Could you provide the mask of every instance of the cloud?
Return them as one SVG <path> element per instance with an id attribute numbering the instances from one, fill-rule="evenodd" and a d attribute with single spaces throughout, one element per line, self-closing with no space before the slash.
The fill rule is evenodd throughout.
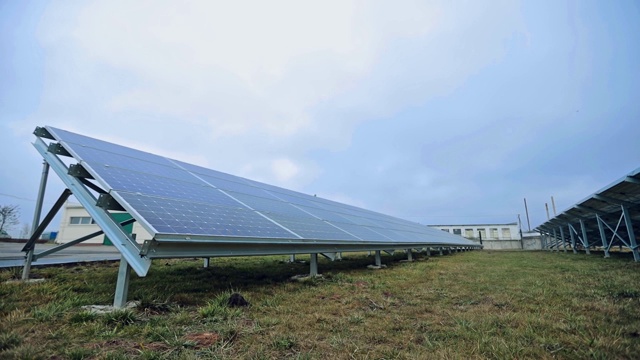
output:
<path id="1" fill-rule="evenodd" d="M 299 173 L 299 167 L 289 159 L 284 158 L 280 158 L 272 161 L 272 171 L 280 182 L 285 182 L 291 179 Z"/>
<path id="2" fill-rule="evenodd" d="M 401 110 L 447 94 L 464 84 L 471 75 L 504 56 L 506 40 L 518 31 L 518 7 L 508 2 L 490 6 L 441 2 L 404 1 L 399 3 L 348 1 L 305 3 L 294 1 L 262 2 L 257 1 L 223 2 L 197 1 L 180 3 L 170 2 L 95 1 L 81 4 L 54 4 L 41 25 L 41 36 L 49 61 L 43 107 L 51 124 L 129 145 L 229 172 L 295 188 L 302 188 L 324 171 L 308 154 L 318 150 L 343 151 L 351 146 L 353 134 L 361 124 L 393 115 Z M 296 166 L 283 166 L 280 159 L 287 159 Z M 497 23 L 491 20 L 497 16 L 505 20 Z"/>

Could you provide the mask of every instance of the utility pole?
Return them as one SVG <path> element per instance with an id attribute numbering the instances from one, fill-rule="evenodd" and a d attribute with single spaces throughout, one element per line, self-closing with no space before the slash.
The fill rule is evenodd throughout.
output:
<path id="1" fill-rule="evenodd" d="M 547 218 L 548 221 L 550 218 L 548 203 L 545 203 L 546 212 Z"/>
<path id="2" fill-rule="evenodd" d="M 524 249 L 524 244 L 523 239 L 522 228 L 521 223 L 520 214 L 518 214 L 518 222 L 520 238 L 521 245 L 521 249 Z"/>
<path id="3" fill-rule="evenodd" d="M 551 196 L 552 207 L 553 209 L 554 216 L 557 216 L 555 203 L 554 200 L 553 196 Z"/>
<path id="4" fill-rule="evenodd" d="M 529 217 L 528 208 L 526 200 L 526 198 L 524 198 L 524 203 L 526 215 L 528 226 L 528 231 L 531 232 L 530 221 Z"/>

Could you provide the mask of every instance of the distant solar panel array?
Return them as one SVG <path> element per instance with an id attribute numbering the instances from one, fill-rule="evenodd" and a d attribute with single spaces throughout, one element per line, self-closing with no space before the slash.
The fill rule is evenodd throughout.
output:
<path id="1" fill-rule="evenodd" d="M 607 258 L 611 249 L 616 246 L 630 250 L 633 254 L 635 261 L 640 261 L 640 255 L 636 235 L 640 230 L 640 169 L 636 169 L 575 204 L 537 227 L 543 236 L 544 246 L 550 250 L 567 250 L 568 245 L 574 253 L 581 249 L 588 253 L 594 249 L 602 250 Z"/>
<path id="2" fill-rule="evenodd" d="M 128 264 L 141 276 L 146 276 L 152 258 L 230 256 L 312 253 L 312 270 L 318 253 L 326 255 L 346 251 L 376 250 L 378 263 L 380 250 L 409 249 L 435 246 L 453 248 L 480 248 L 475 242 L 424 225 L 333 201 L 285 189 L 122 146 L 48 126 L 35 131 L 37 138 L 34 146 L 111 240 Z M 113 210 L 126 211 L 151 235 L 152 239 L 143 239 L 142 246 L 108 215 Z M 126 268 L 121 268 L 117 289 L 121 300 L 126 298 Z"/>

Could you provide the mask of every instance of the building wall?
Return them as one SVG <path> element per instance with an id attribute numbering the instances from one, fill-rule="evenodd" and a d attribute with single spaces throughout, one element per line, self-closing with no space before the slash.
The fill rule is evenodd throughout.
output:
<path id="1" fill-rule="evenodd" d="M 522 236 L 518 223 L 509 223 L 507 224 L 481 224 L 459 225 L 432 225 L 432 227 L 455 234 L 459 235 L 480 244 L 479 235 L 479 231 L 482 232 L 482 244 L 486 250 L 538 250 L 542 249 L 542 242 L 539 234 L 535 232 L 526 233 Z M 498 229 L 494 232 L 490 229 Z M 503 231 L 503 229 L 508 229 L 508 231 Z"/>
<path id="2" fill-rule="evenodd" d="M 507 224 L 480 224 L 458 225 L 430 225 L 432 227 L 455 234 L 459 235 L 468 239 L 479 239 L 479 232 L 481 232 L 483 242 L 486 240 L 520 240 L 521 238 L 519 227 L 517 223 L 509 223 Z"/>
<path id="3" fill-rule="evenodd" d="M 538 235 L 538 237 L 525 237 L 521 240 L 516 239 L 512 240 L 484 240 L 483 238 L 482 244 L 485 250 L 542 250 L 542 244 L 541 239 Z M 480 243 L 479 239 L 471 239 L 479 245 Z"/>
<path id="4" fill-rule="evenodd" d="M 86 210 L 81 205 L 77 204 L 67 203 L 64 207 L 58 235 L 55 242 L 60 244 L 75 240 L 79 238 L 100 230 L 99 226 L 91 221 L 90 216 Z M 137 242 L 141 243 L 145 240 L 151 239 L 151 235 L 135 221 L 133 224 L 132 233 L 136 235 Z M 103 244 L 104 240 L 104 233 L 82 243 L 86 244 Z"/>

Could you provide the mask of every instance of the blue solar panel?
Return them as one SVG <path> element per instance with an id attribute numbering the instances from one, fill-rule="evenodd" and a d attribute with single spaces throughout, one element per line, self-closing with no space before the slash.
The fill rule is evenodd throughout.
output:
<path id="1" fill-rule="evenodd" d="M 378 232 L 373 228 L 365 226 L 346 223 L 331 222 L 336 226 L 365 241 L 392 241 L 393 239 L 389 238 Z"/>
<path id="2" fill-rule="evenodd" d="M 270 197 L 265 190 L 236 181 L 227 180 L 221 178 L 203 175 L 200 175 L 200 179 L 205 182 L 225 191 L 230 191 L 238 193 L 248 194 L 261 197 Z"/>
<path id="3" fill-rule="evenodd" d="M 46 127 L 50 134 L 65 147 L 82 166 L 94 176 L 98 185 L 108 192 L 153 235 L 173 235 L 177 238 L 184 238 L 189 236 L 239 238 L 316 240 L 321 241 L 379 242 L 392 244 L 399 242 L 413 243 L 438 240 L 454 244 L 470 244 L 459 237 L 415 223 L 360 208 L 266 184 L 99 140 L 58 129 Z"/>
<path id="4" fill-rule="evenodd" d="M 263 213 L 278 214 L 294 218 L 313 218 L 313 216 L 308 214 L 297 208 L 289 203 L 274 200 L 267 198 L 243 194 L 229 191 L 227 193 L 252 209 L 257 210 Z"/>
<path id="5" fill-rule="evenodd" d="M 297 217 L 297 218 L 285 216 L 285 215 L 274 213 L 269 213 L 267 216 L 291 230 L 303 238 L 315 240 L 349 240 L 354 241 L 361 240 L 321 220 L 312 217 L 306 218 Z"/>
<path id="6" fill-rule="evenodd" d="M 205 203 L 183 201 L 124 192 L 119 193 L 127 204 L 137 211 L 150 224 L 156 229 L 158 233 L 171 234 L 211 236 L 250 237 L 266 238 L 297 238 L 296 236 L 285 230 L 251 210 L 237 207 L 218 206 Z"/>
<path id="7" fill-rule="evenodd" d="M 330 211 L 318 208 L 308 207 L 300 205 L 296 205 L 302 210 L 314 216 L 323 220 L 334 222 L 345 222 L 349 223 L 350 221 L 343 216 L 340 215 L 340 213 Z"/>
<path id="8" fill-rule="evenodd" d="M 58 140 L 68 144 L 74 144 L 79 146 L 72 146 L 66 149 L 72 152 L 81 151 L 85 147 L 96 149 L 106 153 L 123 155 L 136 158 L 148 162 L 156 162 L 160 164 L 167 164 L 167 159 L 163 157 L 145 152 L 136 150 L 126 147 L 108 142 L 70 132 L 65 130 L 57 129 L 50 127 L 46 127 L 53 136 Z"/>
<path id="9" fill-rule="evenodd" d="M 98 172 L 102 179 L 108 183 L 114 191 L 137 192 L 145 195 L 198 202 L 204 202 L 217 204 L 223 206 L 239 207 L 237 202 L 217 189 L 207 185 L 181 181 L 173 179 L 112 167 L 107 168 L 101 168 Z"/>
<path id="10" fill-rule="evenodd" d="M 265 190 L 272 198 L 291 203 L 291 204 L 312 207 L 319 207 L 318 203 L 314 202 L 310 199 L 292 195 L 290 194 L 279 193 L 272 190 Z"/>

